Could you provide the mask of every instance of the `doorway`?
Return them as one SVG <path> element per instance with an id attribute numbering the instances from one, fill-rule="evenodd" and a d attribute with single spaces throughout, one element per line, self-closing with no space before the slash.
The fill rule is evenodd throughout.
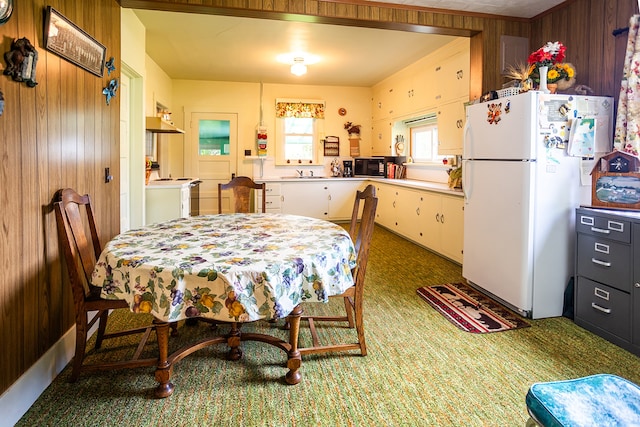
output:
<path id="1" fill-rule="evenodd" d="M 190 116 L 190 125 L 187 130 L 187 143 L 185 149 L 185 158 L 189 167 L 187 171 L 189 176 L 196 177 L 202 181 L 200 185 L 200 214 L 217 214 L 218 184 L 228 182 L 237 172 L 237 149 L 238 145 L 237 136 L 237 114 L 229 113 L 214 113 L 192 112 Z M 223 209 L 228 210 L 230 202 L 226 197 L 223 201 Z"/>
<path id="2" fill-rule="evenodd" d="M 119 94 L 121 98 L 120 107 L 120 226 L 121 232 L 144 225 L 144 152 L 144 124 L 143 93 L 143 77 L 122 61 Z"/>

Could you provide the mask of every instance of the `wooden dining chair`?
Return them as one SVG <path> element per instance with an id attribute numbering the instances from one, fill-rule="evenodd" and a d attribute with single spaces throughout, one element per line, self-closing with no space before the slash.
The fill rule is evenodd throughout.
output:
<path id="1" fill-rule="evenodd" d="M 219 214 L 223 213 L 222 204 L 222 198 L 223 190 L 232 190 L 234 201 L 234 213 L 251 213 L 251 190 L 262 190 L 261 209 L 262 214 L 266 212 L 266 183 L 256 184 L 251 178 L 244 176 L 233 177 L 231 181 L 225 184 L 218 184 L 218 212 Z"/>
<path id="2" fill-rule="evenodd" d="M 378 200 L 376 196 L 375 186 L 369 185 L 362 191 L 357 191 L 353 209 L 349 232 L 354 244 L 357 255 L 357 263 L 352 272 L 354 279 L 354 285 L 341 294 L 333 297 L 342 297 L 344 301 L 346 314 L 342 315 L 330 316 L 320 316 L 310 315 L 302 316 L 301 320 L 307 321 L 311 332 L 313 347 L 298 348 L 301 354 L 308 354 L 352 350 L 360 350 L 362 357 L 367 355 L 363 317 L 363 304 L 366 268 L 372 235 L 374 227 L 375 214 Z M 317 331 L 315 323 L 320 321 L 333 322 L 347 322 L 349 328 L 356 328 L 358 341 L 354 343 L 341 343 L 321 344 Z M 364 205 L 361 210 L 361 201 Z"/>
<path id="3" fill-rule="evenodd" d="M 54 205 L 59 242 L 63 250 L 71 286 L 75 308 L 76 340 L 72 372 L 70 382 L 77 380 L 81 372 L 150 366 L 156 365 L 158 358 L 140 359 L 140 355 L 154 327 L 153 325 L 106 333 L 107 322 L 110 310 L 121 309 L 129 309 L 129 304 L 124 300 L 107 300 L 100 297 L 101 288 L 91 284 L 90 280 L 95 263 L 102 250 L 96 225 L 92 204 L 89 195 L 80 195 L 71 188 L 58 190 L 54 199 Z M 88 331 L 98 322 L 95 349 L 99 349 L 105 339 L 134 334 L 143 334 L 132 359 L 101 363 L 84 364 Z M 86 232 L 88 226 L 90 237 Z M 175 330 L 175 324 L 171 327 Z"/>

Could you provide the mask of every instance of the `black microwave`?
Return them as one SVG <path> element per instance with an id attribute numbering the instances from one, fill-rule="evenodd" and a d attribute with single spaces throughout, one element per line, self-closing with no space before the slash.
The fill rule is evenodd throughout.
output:
<path id="1" fill-rule="evenodd" d="M 354 159 L 354 167 L 353 171 L 355 176 L 370 176 L 387 177 L 387 163 L 401 164 L 407 161 L 405 156 L 377 156 L 375 157 L 360 157 Z"/>

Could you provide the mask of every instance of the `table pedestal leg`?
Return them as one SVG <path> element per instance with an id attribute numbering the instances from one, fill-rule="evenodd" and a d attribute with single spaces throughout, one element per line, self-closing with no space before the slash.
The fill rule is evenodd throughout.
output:
<path id="1" fill-rule="evenodd" d="M 159 356 L 155 373 L 155 380 L 159 383 L 154 392 L 155 396 L 158 398 L 164 398 L 170 396 L 174 390 L 174 385 L 169 381 L 172 373 L 172 365 L 168 360 L 169 323 L 157 320 L 153 320 L 156 327 L 156 332 L 159 352 Z"/>
<path id="2" fill-rule="evenodd" d="M 240 349 L 241 337 L 240 327 L 239 327 L 238 323 L 234 322 L 231 327 L 231 329 L 227 337 L 227 342 L 230 348 L 226 358 L 229 360 L 239 360 L 242 355 L 242 350 Z"/>
<path id="3" fill-rule="evenodd" d="M 297 384 L 302 380 L 302 376 L 299 370 L 301 366 L 301 355 L 298 349 L 298 339 L 300 323 L 300 318 L 303 312 L 301 305 L 299 303 L 288 316 L 287 321 L 290 327 L 289 334 L 289 343 L 291 348 L 288 354 L 287 368 L 290 368 L 285 377 L 286 382 L 291 385 Z"/>

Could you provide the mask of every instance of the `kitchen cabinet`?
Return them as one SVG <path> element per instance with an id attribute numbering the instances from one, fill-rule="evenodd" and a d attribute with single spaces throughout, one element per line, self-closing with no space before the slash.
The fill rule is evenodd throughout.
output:
<path id="1" fill-rule="evenodd" d="M 353 181 L 343 180 L 341 181 L 332 181 L 328 183 L 329 201 L 329 219 L 334 221 L 339 220 L 345 220 L 350 219 L 352 214 L 355 200 L 355 194 L 359 189 L 363 189 L 364 185 L 363 181 Z"/>
<path id="2" fill-rule="evenodd" d="M 640 356 L 640 217 L 638 213 L 609 210 L 597 210 L 579 207 L 576 211 L 576 239 L 577 245 L 575 271 L 574 320 L 576 324 Z"/>
<path id="3" fill-rule="evenodd" d="M 434 89 L 433 95 L 435 104 L 439 105 L 463 97 L 469 98 L 469 81 L 470 51 L 466 49 L 457 52 L 452 56 L 445 58 L 434 66 L 433 71 L 433 76 L 431 81 Z"/>
<path id="4" fill-rule="evenodd" d="M 281 212 L 281 185 L 278 183 L 274 183 L 270 182 L 266 184 L 265 192 L 266 196 L 265 208 L 267 213 L 276 213 Z M 259 190 L 256 193 L 256 206 L 260 208 L 262 201 L 262 194 Z"/>
<path id="5" fill-rule="evenodd" d="M 282 213 L 305 216 L 323 219 L 328 219 L 329 205 L 329 195 L 327 183 L 322 180 L 301 180 L 293 182 L 285 182 L 281 183 L 281 209 Z"/>
<path id="6" fill-rule="evenodd" d="M 376 188 L 379 201 L 376 217 L 376 223 L 416 243 L 459 263 L 462 263 L 463 237 L 463 197 L 444 194 L 439 192 L 412 188 L 407 188 L 389 183 L 377 183 Z"/>
<path id="7" fill-rule="evenodd" d="M 396 109 L 400 100 L 401 92 L 398 81 L 394 79 L 390 79 L 382 82 L 373 87 L 372 110 L 372 119 L 375 120 L 385 119 L 397 115 Z"/>
<path id="8" fill-rule="evenodd" d="M 372 131 L 371 136 L 372 140 L 371 153 L 372 156 L 384 156 L 392 154 L 392 124 L 389 119 L 383 119 L 372 122 Z"/>
<path id="9" fill-rule="evenodd" d="M 279 212 L 289 214 L 305 216 L 335 221 L 350 220 L 356 191 L 364 186 L 364 181 L 360 179 L 327 179 L 294 179 L 282 181 L 266 181 L 266 204 L 267 212 Z M 262 202 L 259 194 L 255 201 L 258 206 Z"/>
<path id="10" fill-rule="evenodd" d="M 391 230 L 394 230 L 396 226 L 396 202 L 398 194 L 397 187 L 386 184 L 376 183 L 376 195 L 378 199 L 378 203 L 376 211 L 376 218 L 375 222 Z"/>
<path id="11" fill-rule="evenodd" d="M 443 195 L 441 197 L 441 210 L 440 221 L 441 231 L 440 252 L 447 257 L 462 264 L 463 256 L 464 217 L 463 197 Z"/>
<path id="12" fill-rule="evenodd" d="M 424 110 L 433 108 L 461 98 L 468 100 L 469 90 L 470 51 L 468 41 L 460 40 L 449 44 L 430 55 L 414 63 L 373 87 L 372 108 L 372 120 L 407 118 L 417 114 Z"/>
<path id="13" fill-rule="evenodd" d="M 437 111 L 438 133 L 438 141 L 439 139 L 438 152 L 441 155 L 451 155 L 462 154 L 463 139 L 464 135 L 465 113 L 465 108 L 464 103 L 468 99 L 462 98 L 439 106 Z"/>

